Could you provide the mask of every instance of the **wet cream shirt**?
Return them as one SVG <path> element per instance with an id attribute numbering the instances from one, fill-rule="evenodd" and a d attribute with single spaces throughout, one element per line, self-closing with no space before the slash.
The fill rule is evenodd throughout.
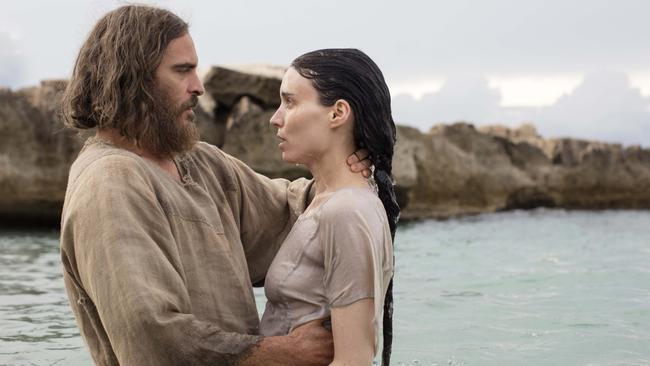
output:
<path id="1" fill-rule="evenodd" d="M 288 334 L 294 328 L 311 320 L 329 317 L 331 308 L 348 305 L 365 298 L 373 298 L 375 307 L 374 322 L 377 339 L 380 334 L 384 298 L 393 270 L 393 259 L 390 230 L 383 205 L 371 188 L 345 188 L 335 192 L 321 205 L 301 215 L 297 220 L 272 263 L 265 281 L 265 293 L 268 300 L 260 326 L 260 333 L 267 336 Z"/>

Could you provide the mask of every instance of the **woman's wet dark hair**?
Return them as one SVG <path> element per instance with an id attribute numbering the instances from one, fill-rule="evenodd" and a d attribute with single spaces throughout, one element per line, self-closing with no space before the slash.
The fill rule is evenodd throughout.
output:
<path id="1" fill-rule="evenodd" d="M 325 49 L 309 52 L 295 59 L 291 65 L 300 75 L 310 80 L 319 95 L 321 104 L 325 106 L 333 106 L 337 100 L 343 99 L 350 104 L 354 117 L 354 138 L 357 148 L 364 148 L 368 150 L 374 167 L 374 179 L 378 187 L 378 195 L 386 211 L 393 241 L 400 212 L 396 199 L 392 174 L 392 161 L 396 136 L 396 129 L 391 112 L 391 97 L 383 76 L 379 68 L 366 54 L 359 49 Z M 382 365 L 389 365 L 392 346 L 392 327 L 393 299 L 392 294 L 393 280 L 391 277 L 384 304 Z"/>

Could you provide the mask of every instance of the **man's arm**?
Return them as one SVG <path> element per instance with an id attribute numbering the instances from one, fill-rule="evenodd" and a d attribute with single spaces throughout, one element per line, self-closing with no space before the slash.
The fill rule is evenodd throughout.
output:
<path id="1" fill-rule="evenodd" d="M 294 329 L 288 336 L 266 337 L 241 361 L 240 365 L 245 366 L 296 366 L 327 365 L 332 361 L 334 352 L 333 348 L 332 333 L 321 325 L 322 320 L 314 320 Z"/>
<path id="2" fill-rule="evenodd" d="M 217 176 L 219 180 L 228 183 L 223 185 L 232 215 L 238 228 L 248 267 L 250 279 L 253 284 L 260 282 L 264 279 L 271 263 L 277 251 L 297 218 L 304 210 L 310 201 L 311 180 L 301 179 L 291 182 L 285 179 L 271 179 L 256 172 L 239 160 L 210 145 L 204 144 L 199 148 L 209 155 L 203 158 Z"/>

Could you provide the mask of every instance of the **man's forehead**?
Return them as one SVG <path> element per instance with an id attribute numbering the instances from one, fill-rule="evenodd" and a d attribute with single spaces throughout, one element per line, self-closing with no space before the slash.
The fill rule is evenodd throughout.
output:
<path id="1" fill-rule="evenodd" d="M 186 34 L 171 41 L 164 52 L 162 63 L 175 65 L 178 64 L 193 64 L 195 67 L 198 62 L 198 57 L 196 53 L 193 41 L 188 32 Z"/>

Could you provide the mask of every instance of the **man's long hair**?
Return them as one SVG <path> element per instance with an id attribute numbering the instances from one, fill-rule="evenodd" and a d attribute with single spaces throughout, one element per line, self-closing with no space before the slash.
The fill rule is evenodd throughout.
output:
<path id="1" fill-rule="evenodd" d="M 80 50 L 73 73 L 64 95 L 62 110 L 65 123 L 68 127 L 87 129 L 96 127 L 100 129 L 111 128 L 117 129 L 122 136 L 137 142 L 147 129 L 155 128 L 155 120 L 156 103 L 161 103 L 160 94 L 155 83 L 155 72 L 160 64 L 165 50 L 171 41 L 188 33 L 188 24 L 175 14 L 163 9 L 139 5 L 128 5 L 111 11 L 98 21 Z"/>

